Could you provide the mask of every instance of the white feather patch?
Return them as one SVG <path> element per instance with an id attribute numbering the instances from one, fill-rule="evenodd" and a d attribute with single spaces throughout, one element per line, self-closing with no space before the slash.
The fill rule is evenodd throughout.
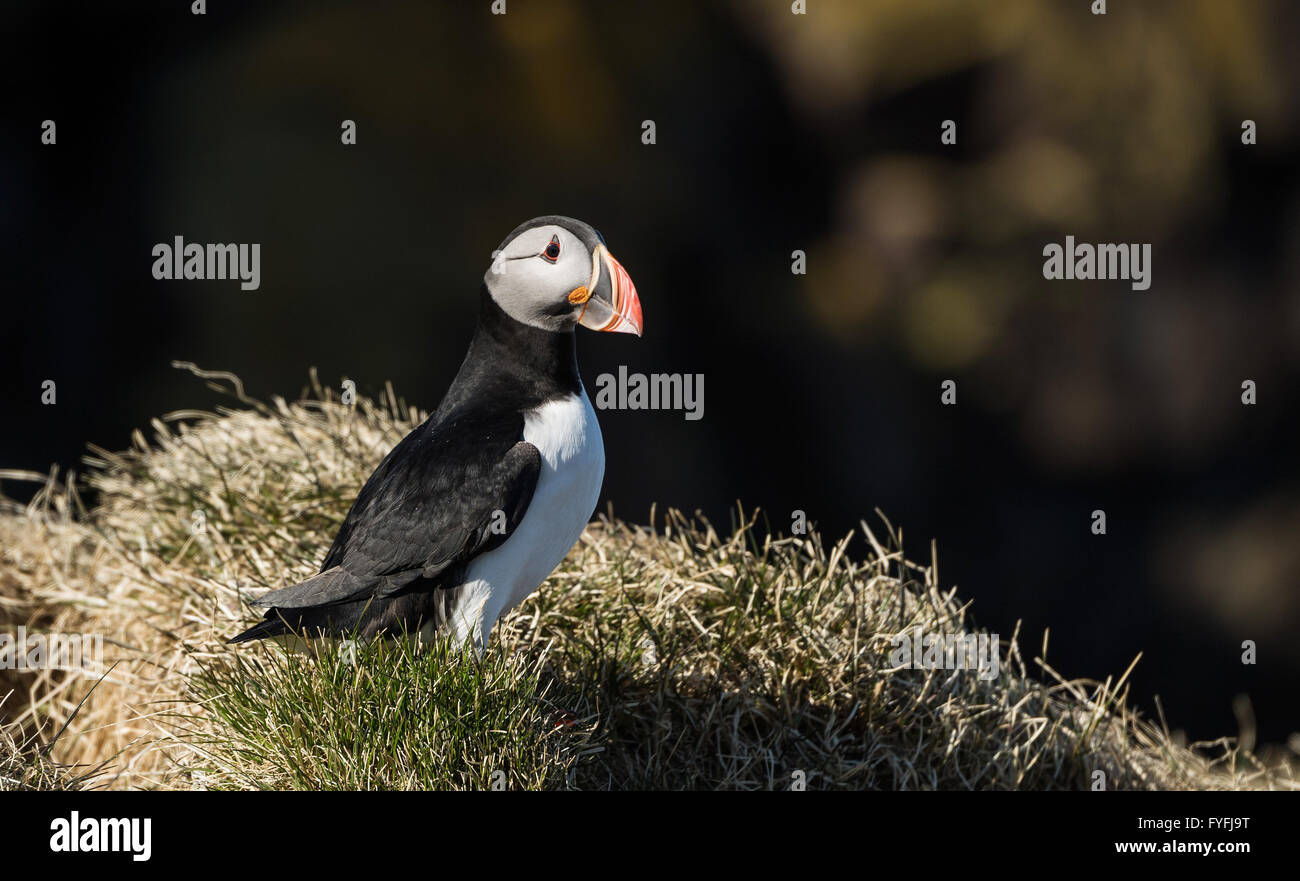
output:
<path id="1" fill-rule="evenodd" d="M 452 619 L 450 631 L 458 643 L 471 635 L 482 649 L 496 620 L 537 589 L 576 543 L 595 509 L 603 479 L 605 459 L 602 437 L 593 407 L 584 390 L 578 394 L 548 402 L 525 415 L 524 440 L 537 448 L 543 461 L 533 497 L 518 527 L 501 546 L 473 560 L 467 570 L 464 596 Z"/>

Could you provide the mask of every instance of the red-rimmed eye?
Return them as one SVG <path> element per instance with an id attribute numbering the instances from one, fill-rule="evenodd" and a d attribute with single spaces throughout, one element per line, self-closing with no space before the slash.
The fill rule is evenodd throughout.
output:
<path id="1" fill-rule="evenodd" d="M 558 235 L 553 235 L 551 242 L 545 248 L 541 255 L 545 261 L 555 264 L 560 254 L 560 245 Z"/>

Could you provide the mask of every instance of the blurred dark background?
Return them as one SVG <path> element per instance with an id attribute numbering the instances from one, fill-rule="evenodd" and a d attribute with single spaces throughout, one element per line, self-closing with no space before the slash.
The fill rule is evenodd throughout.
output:
<path id="1" fill-rule="evenodd" d="M 335 389 L 346 376 L 371 395 L 389 380 L 408 401 L 432 409 L 458 366 L 474 324 L 478 284 L 501 237 L 527 217 L 562 212 L 596 224 L 638 285 L 646 316 L 645 339 L 582 333 L 579 353 L 588 389 L 604 371 L 704 373 L 705 413 L 698 423 L 671 411 L 602 413 L 609 463 L 603 496 L 623 518 L 646 522 L 652 504 L 702 511 L 725 527 L 735 500 L 764 508 L 777 530 L 800 508 L 825 532 L 843 534 L 878 507 L 904 529 L 908 553 L 923 560 L 936 539 L 942 580 L 973 600 L 975 621 L 1008 636 L 1022 618 L 1027 649 L 1051 627 L 1049 659 L 1068 677 L 1119 674 L 1140 651 L 1133 695 L 1152 715 L 1158 693 L 1171 726 L 1196 738 L 1238 733 L 1233 699 L 1248 694 L 1261 741 L 1281 743 L 1300 728 L 1300 477 L 1295 449 L 1300 426 L 1300 69 L 1300 7 L 1290 2 L 1123 2 L 1094 17 L 1087 2 L 811 1 L 801 17 L 786 2 L 622 3 L 510 0 L 504 17 L 483 0 L 447 8 L 407 3 L 211 3 L 200 17 L 187 4 L 8 4 L 3 25 L 0 167 L 2 468 L 76 467 L 88 441 L 114 449 L 156 414 L 217 403 L 201 382 L 168 366 L 173 358 L 239 374 L 253 395 L 297 395 L 313 365 Z M 1126 282 L 1044 282 L 1042 247 L 1072 234 L 1081 242 L 1150 242 L 1154 252 L 1152 288 L 1134 292 Z M 153 281 L 151 247 L 178 234 L 193 242 L 261 242 L 262 288 L 246 293 L 234 282 Z M 958 382 L 958 406 L 939 406 L 942 380 Z M 1090 511 L 1106 509 L 1109 534 L 1091 535 Z M 358 145 L 340 145 L 341 120 L 357 121 Z M 57 121 L 57 146 L 40 145 L 41 120 Z M 1244 639 L 1259 642 L 1258 666 L 1239 662 Z M 58 382 L 58 405 L 40 405 L 42 380 Z M 1257 121 L 1258 145 L 1241 145 L 1241 120 Z M 958 145 L 940 145 L 942 120 L 957 122 Z M 1242 380 L 1258 383 L 1258 405 L 1241 405 Z M 792 250 L 807 251 L 807 275 L 790 273 Z M 645 119 L 657 123 L 657 144 L 640 141 Z"/>

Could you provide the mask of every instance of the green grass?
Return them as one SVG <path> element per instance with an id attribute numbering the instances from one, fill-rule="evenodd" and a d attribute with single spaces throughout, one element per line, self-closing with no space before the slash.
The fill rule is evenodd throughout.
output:
<path id="1" fill-rule="evenodd" d="M 418 652 L 409 641 L 395 641 L 309 655 L 285 652 L 263 660 L 235 655 L 208 666 L 192 680 L 196 699 L 218 723 L 215 733 L 197 732 L 193 742 L 211 758 L 210 788 L 286 789 L 560 789 L 590 743 L 589 731 L 561 718 L 545 678 L 535 666 L 513 663 L 497 652 L 481 661 L 443 645 Z"/>

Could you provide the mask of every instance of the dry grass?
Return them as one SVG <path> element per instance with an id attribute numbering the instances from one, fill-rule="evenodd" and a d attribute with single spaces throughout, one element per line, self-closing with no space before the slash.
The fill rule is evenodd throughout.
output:
<path id="1" fill-rule="evenodd" d="M 68 791 L 90 788 L 93 784 L 97 772 L 93 769 L 78 774 L 60 766 L 49 759 L 47 752 L 34 737 L 28 737 L 20 743 L 15 737 L 17 732 L 14 726 L 0 726 L 0 791 Z"/>
<path id="2" fill-rule="evenodd" d="M 0 712 L 11 739 L 0 743 L 0 785 L 89 785 L 137 788 L 472 788 L 490 785 L 499 769 L 510 787 L 786 789 L 799 771 L 810 788 L 1085 788 L 1100 769 L 1111 789 L 1297 787 L 1293 768 L 1265 766 L 1226 739 L 1185 749 L 1128 708 L 1123 677 L 1101 683 L 1065 682 L 1041 661 L 1005 640 L 1002 675 L 988 682 L 972 671 L 895 669 L 888 662 L 893 636 L 902 632 L 959 633 L 969 629 L 963 605 L 937 582 L 936 567 L 906 561 L 887 523 L 876 536 L 865 526 L 852 555 L 847 538 L 828 547 L 817 537 L 759 538 L 750 519 L 723 534 L 672 511 L 645 528 L 602 517 L 543 588 L 504 623 L 483 662 L 381 646 L 364 647 L 356 659 L 287 657 L 277 646 L 221 644 L 251 618 L 243 600 L 313 573 L 356 490 L 385 452 L 421 418 L 393 397 L 343 406 L 318 387 L 297 403 L 248 401 L 234 376 L 206 374 L 242 404 L 237 411 L 171 414 L 127 453 L 96 451 L 84 481 L 99 494 L 95 510 L 83 510 L 77 491 L 51 478 L 31 504 L 0 515 L 0 624 L 50 632 L 104 634 L 108 670 L 77 673 L 0 671 Z M 12 739 L 48 741 L 85 701 L 51 751 L 56 767 Z M 561 707 L 577 719 L 555 726 Z"/>

